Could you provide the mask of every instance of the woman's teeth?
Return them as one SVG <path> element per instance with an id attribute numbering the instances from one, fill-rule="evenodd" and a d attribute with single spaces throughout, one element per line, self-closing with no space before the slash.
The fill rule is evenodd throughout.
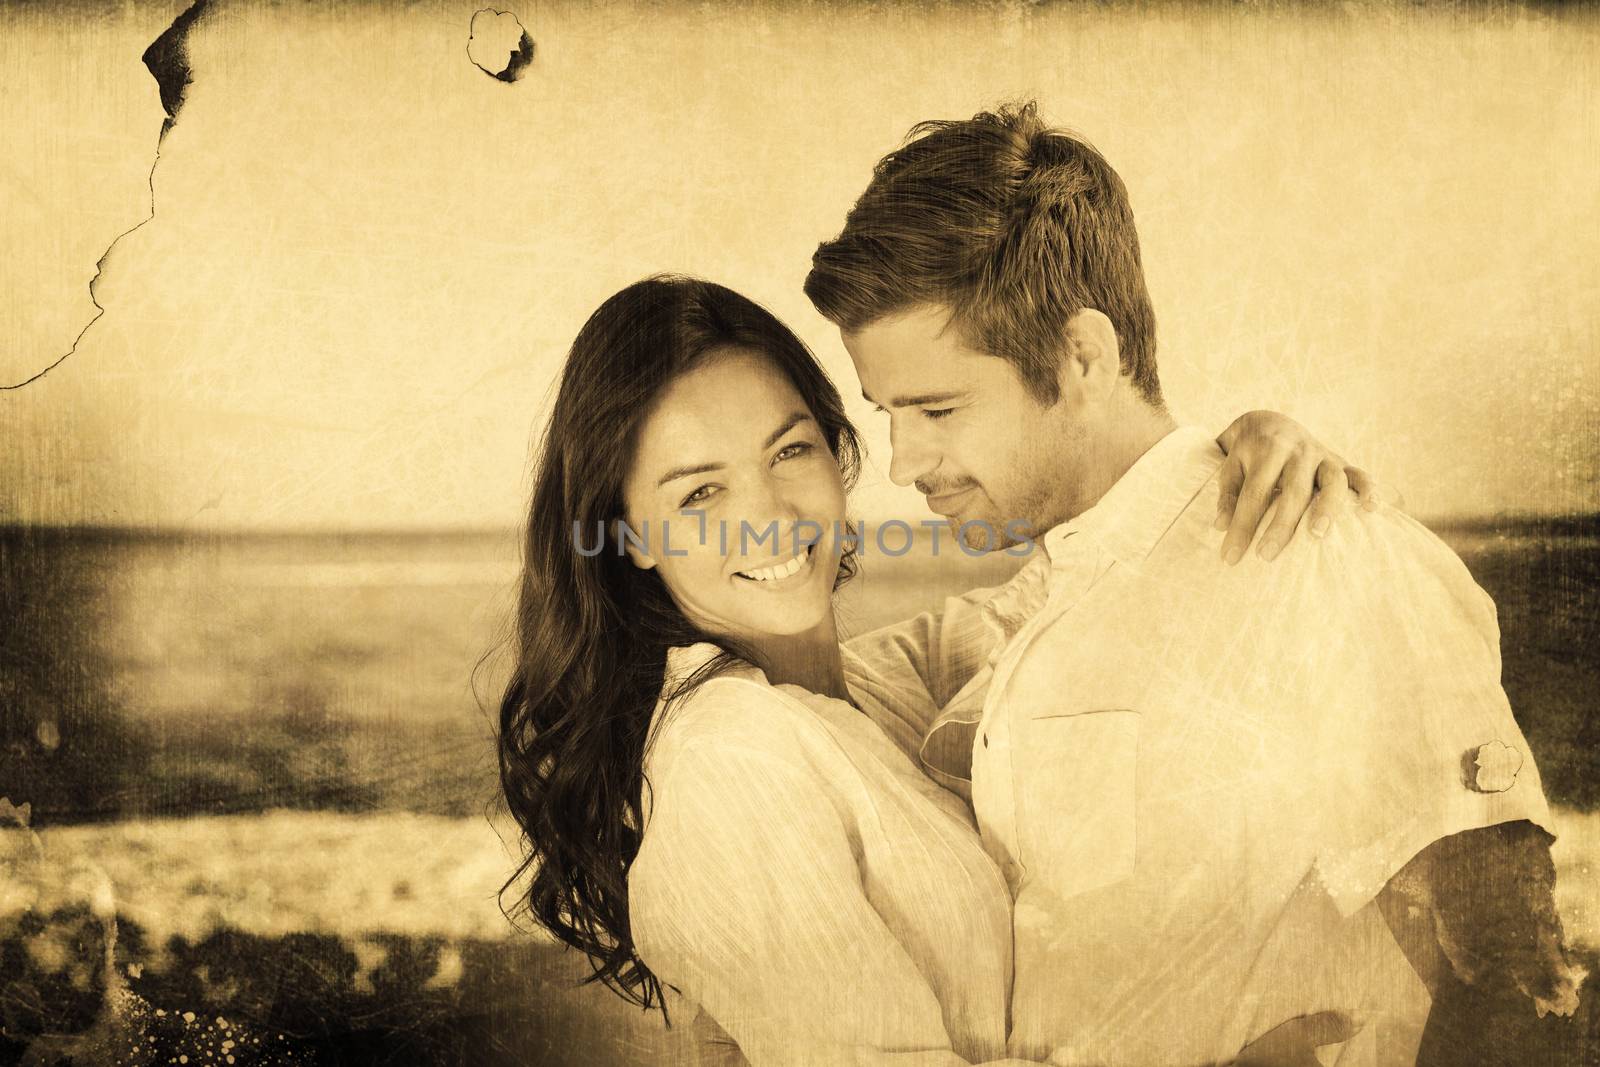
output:
<path id="1" fill-rule="evenodd" d="M 804 565 L 812 549 L 808 545 L 800 554 L 784 563 L 772 567 L 736 572 L 742 577 L 758 581 L 774 581 L 789 577 L 798 572 Z"/>

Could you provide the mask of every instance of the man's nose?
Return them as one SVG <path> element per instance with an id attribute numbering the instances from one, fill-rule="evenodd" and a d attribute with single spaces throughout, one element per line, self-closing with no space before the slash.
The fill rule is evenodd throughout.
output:
<path id="1" fill-rule="evenodd" d="M 891 439 L 890 479 L 895 485 L 909 486 L 938 465 L 938 455 L 918 433 L 906 426 L 905 421 L 891 417 L 890 431 Z"/>

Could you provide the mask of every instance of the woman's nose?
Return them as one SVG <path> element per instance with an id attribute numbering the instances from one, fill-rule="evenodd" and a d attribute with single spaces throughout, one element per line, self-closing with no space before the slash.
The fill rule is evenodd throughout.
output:
<path id="1" fill-rule="evenodd" d="M 801 513 L 786 486 L 770 480 L 763 483 L 751 500 L 751 506 L 742 524 L 740 543 L 746 555 L 768 554 L 781 557 L 787 544 L 793 537 Z"/>

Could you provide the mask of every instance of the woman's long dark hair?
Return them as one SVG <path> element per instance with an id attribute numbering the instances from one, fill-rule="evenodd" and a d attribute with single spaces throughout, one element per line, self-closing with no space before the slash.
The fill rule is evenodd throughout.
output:
<path id="1" fill-rule="evenodd" d="M 842 469 L 847 488 L 857 472 L 861 447 L 836 389 L 804 344 L 766 309 L 722 286 L 692 278 L 659 275 L 629 286 L 605 301 L 590 317 L 572 345 L 541 448 L 525 538 L 513 673 L 501 702 L 498 743 L 501 782 L 507 806 L 523 831 L 524 859 L 504 889 L 529 879 L 516 905 L 562 941 L 587 953 L 597 979 L 644 1008 L 661 1005 L 661 985 L 635 953 L 630 928 L 626 876 L 643 837 L 643 761 L 653 712 L 663 688 L 669 648 L 710 639 L 726 653 L 666 696 L 678 699 L 740 652 L 731 642 L 703 633 L 681 614 L 655 569 L 638 570 L 613 542 L 614 523 L 624 517 L 622 486 L 631 466 L 639 427 L 666 386 L 717 349 L 737 348 L 770 359 L 803 397 Z M 841 560 L 840 583 L 853 572 L 853 557 Z M 589 555 L 601 529 L 603 550 Z"/>

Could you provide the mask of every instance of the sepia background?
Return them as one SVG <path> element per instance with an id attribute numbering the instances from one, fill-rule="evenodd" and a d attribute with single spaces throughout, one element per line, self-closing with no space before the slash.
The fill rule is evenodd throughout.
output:
<path id="1" fill-rule="evenodd" d="M 0 785 L 2 834 L 0 1060 L 116 1048 L 126 1062 L 166 1062 L 171 1049 L 207 1050 L 245 1062 L 660 1063 L 672 1045 L 655 1021 L 597 988 L 577 988 L 583 963 L 506 920 L 495 900 L 518 846 L 495 802 L 492 728 L 531 452 L 566 345 L 602 298 L 646 273 L 673 269 L 719 279 L 769 306 L 815 348 L 867 433 L 871 456 L 851 509 L 862 518 L 930 518 L 919 495 L 887 484 L 887 430 L 862 399 L 838 338 L 800 293 L 812 249 L 835 233 L 877 159 L 918 122 L 1027 98 L 1101 147 L 1128 182 L 1160 324 L 1162 381 L 1175 415 L 1216 430 L 1253 406 L 1283 409 L 1393 488 L 1460 553 L 1500 607 L 1506 685 L 1560 813 L 1561 903 L 1574 938 L 1600 947 L 1600 653 L 1600 10 L 1555 4 L 1407 3 L 1164 5 L 1073 3 L 503 3 L 534 44 L 520 78 L 495 79 L 468 54 L 476 4 L 208 3 L 0 4 L 0 386 L 0 442 Z M 871 557 L 840 609 L 856 631 L 1004 576 L 1007 560 Z M 178 20 L 191 76 L 172 119 L 142 54 Z"/>

